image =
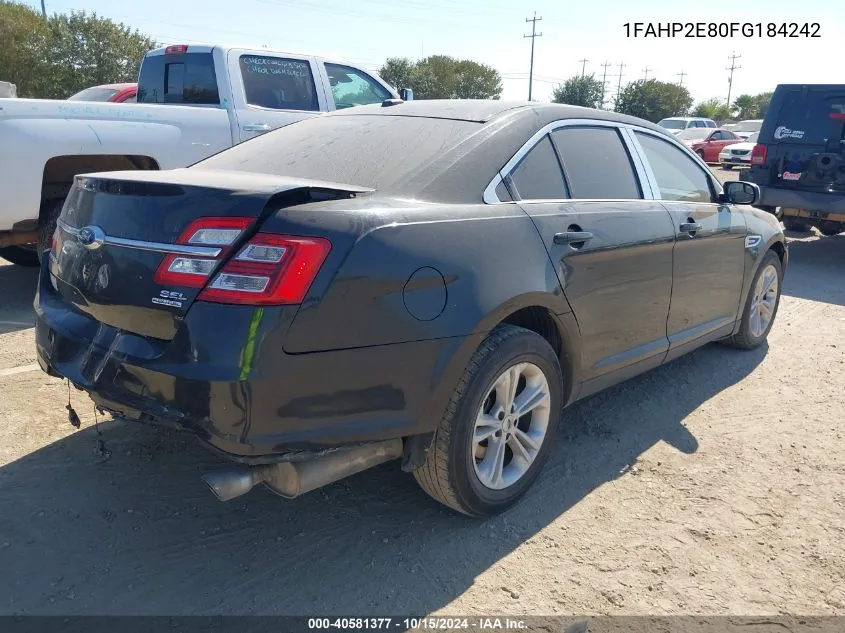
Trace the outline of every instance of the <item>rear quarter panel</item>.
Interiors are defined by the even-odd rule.
[[[558,315],[570,311],[534,223],[515,205],[436,206],[359,212],[334,212],[330,229],[346,235],[360,231],[343,261],[320,273],[286,337],[285,352],[297,353],[390,344],[469,335],[488,331],[507,315],[525,306],[543,305]],[[292,232],[307,232],[308,225],[318,220],[299,211],[276,219],[299,224],[285,228]],[[321,214],[320,225],[326,227],[325,212],[315,212]]]

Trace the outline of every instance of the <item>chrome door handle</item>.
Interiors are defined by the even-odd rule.
[[[261,132],[268,131],[271,129],[270,125],[263,123],[255,123],[251,124],[243,124],[243,131],[256,132]]]
[[[680,232],[685,233],[692,234],[702,229],[702,224],[695,222],[680,223]]]
[[[568,232],[556,233],[553,239],[554,243],[560,245],[578,243],[582,243],[591,240],[593,236],[592,232],[580,231],[566,231]]]

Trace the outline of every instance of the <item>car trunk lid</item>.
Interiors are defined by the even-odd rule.
[[[56,290],[73,306],[110,326],[145,336],[168,340],[174,337],[179,324],[208,281],[257,230],[263,218],[273,210],[318,199],[350,197],[373,190],[350,185],[232,171],[182,169],[163,172],[115,172],[78,176],[61,212],[51,255],[51,277]],[[199,271],[199,275],[169,275],[175,265],[175,270]]]

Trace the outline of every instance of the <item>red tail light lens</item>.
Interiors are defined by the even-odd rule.
[[[256,305],[285,305],[301,303],[330,251],[332,243],[322,238],[289,236],[259,233],[233,257],[200,293],[198,300],[221,303]]]
[[[184,44],[180,45],[170,45],[165,48],[165,54],[182,54],[186,53],[188,49],[188,45]]]
[[[751,165],[764,165],[766,161],[767,155],[767,147],[764,145],[756,144],[752,150],[751,159]]]
[[[210,275],[238,238],[251,223],[253,219],[236,217],[212,217],[210,218],[200,218],[192,222],[180,235],[176,242],[181,245],[196,246],[219,247],[219,253],[215,256],[208,256],[188,254],[167,254],[155,272],[154,281],[160,285],[199,288],[205,285]]]

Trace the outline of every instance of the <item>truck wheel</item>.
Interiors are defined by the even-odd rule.
[[[447,407],[444,417],[436,431],[423,465],[414,471],[416,481],[434,499],[471,517],[498,514],[522,497],[538,475],[552,448],[561,412],[562,373],[556,353],[545,339],[530,330],[510,325],[503,325],[492,331],[473,356]]]
[[[740,329],[736,334],[724,341],[728,344],[737,348],[750,350],[760,346],[765,340],[774,322],[779,304],[782,282],[782,267],[780,259],[774,251],[768,251],[765,255],[754,278],[751,283],[744,307]]]
[[[785,229],[790,231],[801,232],[806,230],[806,223],[799,218],[795,216],[784,216],[782,219]]]
[[[40,219],[40,230],[37,254],[40,261],[44,252],[50,250],[53,233],[56,231],[57,221],[63,207],[64,200],[59,199],[55,200],[43,202]]]
[[[39,257],[36,248],[33,246],[24,245],[26,246],[13,246],[0,248],[0,256],[10,262],[17,265],[29,267],[34,267],[39,265]]]
[[[842,224],[836,223],[826,223],[819,226],[819,229],[822,234],[826,236],[833,236],[837,235],[842,232],[845,228]]]

